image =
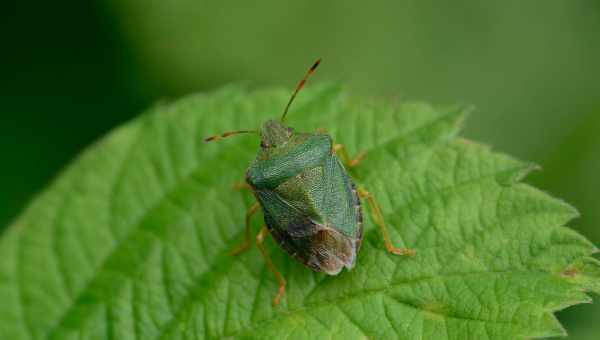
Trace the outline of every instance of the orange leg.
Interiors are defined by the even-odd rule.
[[[372,210],[374,222],[378,225],[383,235],[386,248],[391,253],[398,255],[406,255],[413,256],[417,253],[414,249],[402,248],[395,248],[392,242],[388,231],[384,221],[382,213],[378,204],[371,193],[367,191],[363,190],[359,190],[358,193],[361,198],[366,198]]]
[[[251,235],[250,236],[251,230],[251,219],[253,215],[257,212],[260,206],[258,202],[251,206],[251,207],[246,214],[245,221],[245,237],[244,242],[231,251],[231,255],[235,256],[246,250],[250,247],[251,243],[250,241]]]
[[[273,301],[273,305],[276,306],[280,303],[281,298],[284,296],[285,292],[286,281],[274,265],[263,243],[264,243],[265,238],[269,233],[268,229],[264,225],[256,238],[256,243],[267,265],[270,270],[275,276],[279,284],[279,289],[277,294]]]
[[[242,182],[235,182],[233,185],[233,189],[236,190],[240,191],[243,190],[247,190],[251,189],[251,187],[248,183]]]
[[[343,161],[348,168],[352,168],[357,166],[365,157],[366,156],[366,152],[361,152],[353,159],[351,159],[347,151],[344,146],[345,145],[339,144],[335,144],[333,147],[333,152],[336,153],[340,152],[339,153]]]

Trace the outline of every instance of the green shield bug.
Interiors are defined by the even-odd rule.
[[[281,248],[297,260],[314,271],[335,275],[345,267],[349,269],[353,268],[363,237],[361,198],[365,198],[372,210],[373,218],[383,235],[385,246],[389,252],[398,255],[415,255],[415,250],[394,247],[387,231],[379,205],[368,191],[356,187],[345,168],[357,166],[364,157],[364,152],[352,160],[341,144],[335,144],[327,133],[300,133],[285,125],[284,120],[294,99],[320,63],[319,58],[299,83],[287,104],[280,120],[269,120],[262,125],[260,131],[250,130],[232,131],[206,138],[206,142],[219,140],[229,136],[244,133],[255,133],[261,137],[260,151],[246,172],[246,183],[241,186],[251,189],[257,201],[246,213],[245,241],[231,253],[236,255],[247,249],[251,243],[251,218],[259,209],[263,210],[265,224],[256,237],[256,243],[264,258],[268,267],[274,274],[279,284],[279,291],[274,300],[274,305],[278,304],[285,292],[286,281],[273,264],[263,244],[265,237],[270,233]]]

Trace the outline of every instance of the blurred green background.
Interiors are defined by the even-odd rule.
[[[159,100],[175,98],[191,92],[210,90],[233,81],[250,80],[259,85],[283,85],[291,88],[317,56],[325,59],[315,79],[342,82],[352,94],[406,100],[424,100],[439,104],[460,102],[476,104],[477,109],[466,125],[465,136],[491,145],[496,149],[542,165],[544,171],[533,174],[527,181],[577,206],[583,215],[571,225],[600,245],[600,210],[597,204],[600,162],[600,1],[565,0],[484,2],[476,0],[434,1],[307,1],[285,2],[276,0],[251,2],[184,0],[69,1],[56,2],[22,1],[5,5],[0,17],[0,26],[3,37],[0,58],[0,148],[2,164],[0,171],[0,226],[6,226],[22,209],[78,152],[115,126],[127,120]],[[575,307],[559,314],[573,339],[600,339],[600,302],[596,296],[596,304]]]

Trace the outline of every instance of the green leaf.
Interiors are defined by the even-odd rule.
[[[232,184],[243,180],[244,172],[259,146],[256,136],[242,136],[211,144],[201,142],[206,135],[241,128],[256,128],[265,119],[279,116],[290,92],[282,89],[249,91],[241,87],[228,87],[209,94],[192,96],[154,109],[108,135],[83,153],[46,191],[40,194],[0,239],[0,339],[176,339],[251,338],[502,339],[545,337],[565,334],[552,312],[571,305],[591,301],[584,291],[600,292],[600,264],[590,256],[597,249],[583,237],[564,225],[578,214],[567,204],[518,181],[534,167],[455,136],[466,112],[462,107],[434,108],[424,104],[391,104],[346,98],[336,86],[317,86],[301,94],[287,121],[301,131],[326,127],[337,142],[346,144],[352,153],[367,149],[368,157],[353,174],[359,185],[373,192],[381,205],[395,244],[415,248],[418,254],[412,258],[389,255],[369,217],[366,221],[365,241],[354,269],[334,277],[312,272],[290,258],[269,239],[267,245],[276,265],[288,280],[287,294],[280,307],[270,305],[278,285],[255,248],[235,258],[227,253],[242,240],[244,213],[252,203],[251,194],[232,190]],[[254,227],[258,231],[262,218],[255,218]]]

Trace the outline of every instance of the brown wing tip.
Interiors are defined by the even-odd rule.
[[[311,265],[319,271],[325,272],[329,275],[338,275],[344,267],[349,269],[353,268],[356,260],[357,248],[357,242],[346,236],[334,229],[324,229],[317,232],[312,239],[315,252]]]

